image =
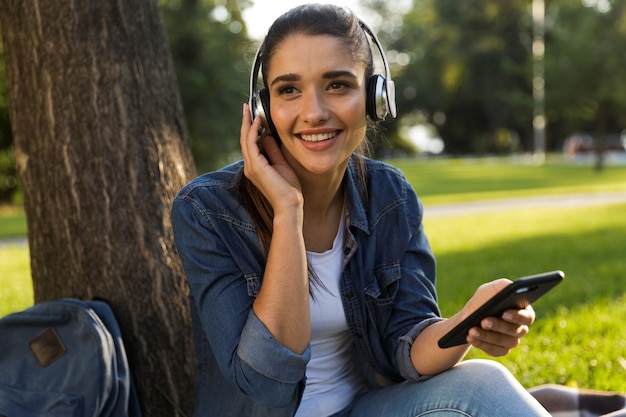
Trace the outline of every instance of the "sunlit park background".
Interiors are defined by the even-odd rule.
[[[626,392],[625,277],[626,203],[506,205],[494,210],[438,214],[437,208],[443,205],[558,196],[614,196],[626,193],[626,153],[624,149],[626,122],[626,53],[626,2],[619,0],[483,0],[479,1],[419,0],[395,2],[366,0],[349,2],[366,16],[386,49],[396,86],[400,118],[385,124],[372,156],[390,161],[404,171],[426,206],[425,228],[438,259],[438,289],[443,315],[456,312],[482,282],[502,276],[512,278],[553,269],[564,269],[567,280],[535,305],[539,318],[520,348],[502,360],[527,387],[549,382]],[[196,164],[200,172],[212,169],[239,157],[237,149],[242,101],[247,101],[250,61],[260,35],[247,29],[270,26],[258,4],[251,14],[253,1],[203,0],[161,0]],[[15,167],[3,61],[0,44],[0,251],[0,316],[33,304],[22,195]]]

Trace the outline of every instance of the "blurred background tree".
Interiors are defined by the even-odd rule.
[[[546,59],[546,73],[548,124],[549,136],[560,139],[575,132],[589,132],[596,138],[596,149],[599,150],[602,143],[611,136],[615,136],[626,127],[626,77],[622,76],[626,64],[626,3],[622,1],[596,0],[559,0],[548,2],[548,33]],[[602,164],[602,158],[597,158],[596,164]]]
[[[1,37],[0,39],[0,204],[4,202],[17,203],[16,198],[16,191],[18,188],[18,180],[13,149],[13,142],[9,117],[8,100],[8,96],[5,73],[4,56]]]
[[[452,154],[481,153],[501,153],[523,150],[532,133],[531,46],[531,25],[528,0],[512,0],[505,2],[494,0],[479,0],[459,2],[452,0],[414,0],[412,8],[402,16],[402,23],[394,29],[393,39],[388,44],[390,49],[408,54],[408,60],[400,54],[402,61],[398,62],[395,78],[398,90],[398,105],[403,114],[419,118],[435,127],[444,141],[447,152]]]
[[[213,169],[237,157],[242,103],[247,100],[250,62],[253,46],[249,40],[241,12],[251,2],[232,0],[162,0],[161,3],[180,89],[195,162],[199,172]]]
[[[532,29],[531,0],[468,0],[461,2],[453,0],[360,0],[367,13],[364,17],[376,31],[385,47],[396,83],[400,119],[384,123],[384,141],[377,143],[375,156],[380,157],[415,151],[411,138],[412,127],[420,125],[432,136],[441,138],[449,155],[480,154],[503,154],[531,151],[533,143],[532,60]],[[254,0],[161,0],[195,161],[199,172],[214,169],[239,157],[238,141],[241,105],[248,97],[249,70],[256,44],[248,35],[242,13]],[[619,0],[551,0],[546,7],[546,28],[545,79],[546,85],[547,151],[561,151],[564,139],[575,132],[588,132],[599,139],[626,129],[626,78],[621,75],[626,63],[626,3]],[[0,42],[0,202],[13,200],[18,182],[15,173]]]

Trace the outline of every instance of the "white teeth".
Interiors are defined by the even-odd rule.
[[[308,135],[300,135],[301,139],[308,142],[320,142],[326,140],[327,140],[336,136],[337,132],[331,132],[329,133],[320,134]]]

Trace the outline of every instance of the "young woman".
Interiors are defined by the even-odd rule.
[[[371,40],[379,41],[353,13],[333,5],[305,5],[289,11],[274,22],[259,52],[252,79],[260,66],[265,86],[255,112],[265,116],[252,119],[249,106],[244,104],[240,140],[244,160],[193,180],[176,196],[172,214],[176,241],[188,280],[198,362],[196,416],[273,416],[374,416],[411,417],[419,415],[456,416],[545,416],[549,415],[503,367],[491,361],[461,361],[471,345],[495,356],[507,354],[527,332],[535,317],[532,308],[505,312],[502,318],[489,317],[469,332],[466,345],[441,350],[436,343],[440,337],[510,281],[502,279],[481,286],[460,312],[450,319],[441,319],[435,293],[435,261],[422,227],[422,207],[410,185],[397,169],[362,156],[368,124],[394,108],[389,74],[373,75]],[[259,137],[264,117],[270,134]]]

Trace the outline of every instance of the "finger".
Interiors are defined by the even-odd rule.
[[[497,294],[504,288],[512,282],[506,278],[503,278],[492,281],[483,284],[478,287],[475,293],[466,305],[464,309],[468,315],[477,309],[487,301]]]
[[[499,357],[507,355],[515,346],[503,346],[499,344],[490,343],[486,341],[479,339],[472,339],[468,335],[468,343],[474,347],[479,349],[486,353],[487,355],[495,357]]]
[[[242,153],[246,152],[245,151],[246,143],[245,143],[251,127],[252,122],[251,120],[251,116],[248,110],[248,105],[244,103],[243,106],[242,120],[240,130],[240,146],[242,149]]]
[[[492,281],[481,284],[476,291],[477,293],[484,292],[484,296],[489,298],[493,296],[499,292],[504,288],[509,285],[512,281],[508,279],[504,278],[500,278]]]
[[[528,333],[529,329],[528,325],[521,323],[511,322],[500,319],[494,318],[489,317],[482,320],[481,323],[481,328],[489,333],[500,334],[513,337],[520,338],[524,336]]]
[[[535,320],[535,313],[533,308],[530,305],[525,308],[520,310],[508,310],[503,313],[502,318],[505,321],[521,325],[526,325],[528,326],[533,324]]]
[[[252,122],[248,104],[244,103],[243,106],[242,117],[242,121],[240,129],[240,139],[244,138],[248,133],[252,124]]]
[[[286,162],[279,146],[277,142],[273,136],[269,135],[262,139],[262,145],[265,152],[272,165],[281,164]]]
[[[500,291],[512,283],[511,279],[505,278],[500,278],[495,280],[488,283],[487,284],[487,285],[492,287],[496,293]]]
[[[240,131],[240,144],[244,160],[250,160],[260,153],[257,143],[258,137],[258,132],[261,126],[261,120],[257,116],[251,124],[251,117],[248,110],[247,112],[247,105],[244,105],[244,110],[242,118],[242,123]]]
[[[478,328],[472,328],[468,334],[467,341],[469,344],[482,350],[486,353],[492,356],[500,356],[508,354],[510,350],[516,347],[520,344],[520,339],[524,332],[522,329],[520,334],[512,335],[490,331]]]
[[[258,133],[261,125],[261,119],[257,116],[253,121],[249,109],[249,104],[244,103],[243,107],[242,118],[242,122],[240,132],[240,138],[242,139],[247,138],[254,134],[254,137],[258,137]]]
[[[247,125],[250,125],[252,122],[252,118],[250,108],[248,103],[243,103],[243,117],[242,117],[245,122],[247,122]]]

